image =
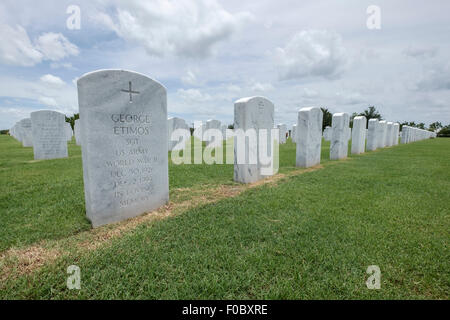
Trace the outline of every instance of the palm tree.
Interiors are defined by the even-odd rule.
[[[369,119],[375,119],[382,120],[382,117],[380,113],[376,110],[375,106],[369,106],[368,109],[364,110],[363,112],[358,115],[363,116],[365,116],[368,122]]]
[[[332,113],[326,108],[321,108],[321,109],[323,113],[323,120],[322,131],[324,130],[326,126],[330,126],[331,128],[332,122]]]

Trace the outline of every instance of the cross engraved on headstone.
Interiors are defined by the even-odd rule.
[[[132,84],[130,80],[129,83],[129,88],[128,90],[122,89],[121,90],[122,92],[126,92],[129,93],[130,101],[128,102],[132,103],[132,96],[133,92],[134,94],[138,94],[141,92],[137,91],[133,91],[132,88]]]

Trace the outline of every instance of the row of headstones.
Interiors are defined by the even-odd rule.
[[[11,136],[22,143],[23,147],[33,147],[34,159],[46,159],[63,158],[68,157],[67,142],[72,140],[73,132],[70,123],[65,121],[65,115],[55,111],[45,110],[41,110],[30,113],[30,118],[26,118],[19,121],[9,130]]]
[[[430,131],[417,128],[408,126],[403,126],[402,130],[401,139],[401,143],[404,144],[427,139],[432,138],[436,138],[437,136],[438,135],[434,132],[430,132]]]
[[[167,119],[167,99],[166,90],[163,85],[139,73],[121,70],[101,70],[86,74],[77,80],[80,118],[75,125],[75,134],[81,143],[86,212],[94,227],[130,218],[153,210],[167,203],[169,199],[168,164],[169,134],[173,128],[180,127],[186,129],[187,125],[182,121]],[[245,159],[249,159],[251,155],[257,154],[257,162],[239,161],[236,150],[237,145],[235,137],[234,150],[234,181],[246,183],[254,182],[274,173],[273,167],[275,153],[271,143],[263,147],[264,142],[278,140],[287,136],[282,132],[282,137],[263,136],[258,133],[263,131],[272,132],[274,125],[274,104],[268,99],[261,97],[240,98],[234,105],[234,132],[241,131],[246,132],[253,130],[257,132],[255,144],[250,144],[250,139],[245,139]],[[318,108],[304,108],[299,111],[295,140],[297,144],[296,151],[296,165],[300,167],[309,167],[320,163],[323,112]],[[330,154],[331,159],[341,159],[347,155],[349,135],[349,115],[344,113],[333,114]],[[354,143],[364,150],[365,118],[361,117],[354,122],[353,139]],[[61,117],[57,122],[49,121],[49,117],[40,121],[42,132],[49,131],[49,127],[58,127],[60,136],[63,136],[63,115],[48,110],[46,114]],[[384,140],[385,136],[372,132],[369,122],[368,139]],[[223,128],[215,119],[200,126],[207,128]],[[263,149],[265,154],[264,159],[259,153]]]

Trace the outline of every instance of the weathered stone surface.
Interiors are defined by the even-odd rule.
[[[316,107],[301,108],[298,113],[297,131],[298,135],[296,149],[296,167],[310,167],[320,164],[322,133],[323,113],[321,109]]]
[[[67,128],[64,114],[55,111],[45,110],[32,112],[30,116],[32,124],[33,148],[35,160],[62,158],[68,157],[66,132]]]
[[[74,123],[74,132],[75,140],[77,145],[81,145],[81,122],[78,118]]]
[[[343,159],[347,157],[348,153],[348,137],[349,119],[349,115],[346,113],[334,113],[332,119],[332,137],[330,147],[330,159],[333,160]]]
[[[277,127],[279,130],[279,143],[282,144],[286,143],[286,138],[287,126],[284,124],[278,124]]]
[[[167,103],[166,89],[159,83],[139,73],[121,70],[100,70],[83,75],[77,82],[81,126],[82,154],[86,207],[87,215],[94,227],[130,218],[153,210],[167,203],[169,198],[168,179]]]
[[[19,121],[20,132],[21,132],[20,136],[23,147],[32,147],[33,145],[32,140],[33,142],[32,131],[32,125],[30,117]]]
[[[168,126],[167,125],[168,131],[168,151],[180,150],[184,150],[186,148],[186,144],[190,138],[190,132],[189,127],[185,120],[177,117],[172,117],[167,120]]]
[[[326,126],[323,132],[323,137],[325,141],[331,141],[332,135],[332,128],[330,126]]]
[[[378,142],[378,146],[379,148],[383,148],[387,145],[385,145],[387,132],[387,122],[385,121],[379,121],[379,129]]]
[[[369,119],[368,125],[367,138],[367,150],[369,151],[373,151],[377,149],[378,147],[378,135],[379,131],[378,128],[379,124],[379,120],[377,119]]]
[[[235,136],[240,131],[245,132],[244,141],[238,141],[239,137],[235,137],[234,144],[234,180],[243,183],[251,183],[259,180],[270,174],[268,168],[273,168],[273,162],[274,156],[272,148],[272,139],[279,139],[271,136],[271,130],[274,126],[274,106],[272,102],[263,97],[249,97],[240,99],[234,103],[234,130]],[[265,142],[259,138],[261,129],[267,132]],[[270,163],[266,163],[260,156],[266,151],[265,157],[269,158]],[[267,146],[267,150],[261,149],[263,144]],[[249,138],[253,131],[254,139]],[[236,149],[242,147],[243,153]]]
[[[352,138],[351,153],[354,154],[360,154],[365,152],[366,129],[367,122],[365,117],[363,116],[358,116],[353,119]]]

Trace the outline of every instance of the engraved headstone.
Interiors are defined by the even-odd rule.
[[[301,108],[298,113],[297,132],[298,134],[296,150],[296,167],[304,167],[306,168],[320,164],[322,133],[323,113],[321,109],[316,107]]]
[[[348,153],[348,137],[349,119],[349,115],[346,113],[335,113],[332,117],[332,137],[330,145],[330,160],[336,160],[346,158]]]
[[[66,128],[65,115],[56,111],[44,110],[31,112],[31,114],[33,142],[34,160],[49,159],[64,158],[68,157],[66,134]]]
[[[366,123],[366,118],[363,116],[356,116],[353,121],[352,136],[351,153],[354,154],[360,154],[365,152],[366,127],[367,121]]]
[[[234,103],[234,131],[235,135],[234,146],[234,180],[243,183],[250,183],[258,181],[268,175],[273,174],[269,168],[273,168],[274,162],[274,153],[272,147],[272,139],[278,139],[278,137],[272,137],[271,130],[274,126],[274,106],[272,102],[263,97],[249,97],[240,99]],[[261,158],[264,153],[267,158],[269,163],[265,163],[265,159]],[[243,139],[239,137],[239,132],[244,133]]]
[[[82,153],[86,208],[87,214],[94,227],[130,218],[153,210],[167,203],[169,199],[168,178],[167,104],[166,89],[159,83],[139,73],[121,70],[101,70],[85,74],[77,81],[81,129]]]

